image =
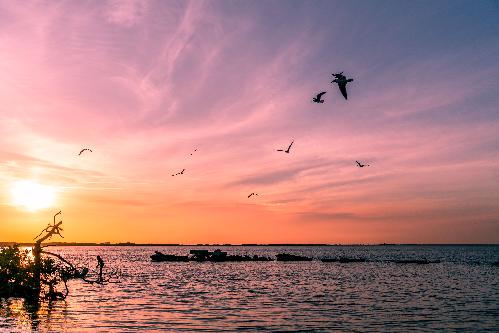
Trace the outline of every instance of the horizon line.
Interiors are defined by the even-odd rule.
[[[239,244],[223,243],[200,243],[192,244],[170,243],[145,243],[123,242],[112,243],[110,242],[46,242],[44,246],[125,246],[499,246],[499,243],[350,243],[346,244],[338,243],[243,243]],[[13,246],[11,245],[28,246],[34,245],[34,242],[18,242],[0,241],[0,247]]]

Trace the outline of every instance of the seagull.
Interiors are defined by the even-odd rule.
[[[184,171],[187,169],[182,169],[182,171],[175,174],[170,175],[173,176],[184,174]]]
[[[258,194],[253,192],[253,194],[252,192],[249,196],[248,194],[248,198],[249,198],[254,195],[257,196],[258,196]]]
[[[80,156],[84,151],[88,151],[92,152],[92,150],[87,148],[85,148],[81,150],[78,155]]]
[[[318,103],[324,103],[324,101],[325,100],[321,99],[322,95],[326,94],[326,92],[321,92],[315,96],[312,100],[313,102]]]
[[[276,150],[278,151],[282,151],[286,153],[290,153],[291,146],[293,145],[294,141],[295,140],[293,140],[286,150],[280,149]]]
[[[343,74],[343,72],[340,73],[332,74],[335,78],[331,83],[337,83],[340,90],[340,91],[346,100],[347,98],[347,92],[346,87],[347,83],[351,82],[354,80],[352,79],[347,79]]]
[[[358,166],[358,167],[362,168],[366,166],[371,166],[369,165],[363,164],[358,161],[356,161],[356,162]]]

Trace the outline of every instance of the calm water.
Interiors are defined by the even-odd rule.
[[[70,294],[66,300],[42,305],[37,309],[15,299],[0,301],[0,331],[72,331],[76,332],[182,331],[228,332],[239,331],[312,331],[316,332],[345,331],[423,332],[428,331],[499,331],[499,268],[489,264],[499,259],[499,246],[335,246],[313,247],[249,247],[221,247],[230,253],[267,255],[272,256],[280,252],[312,256],[316,258],[344,256],[368,258],[372,262],[347,264],[314,262],[195,263],[151,263],[148,256],[157,250],[167,253],[187,254],[190,247],[59,247],[50,249],[74,261],[95,266],[95,255],[100,254],[109,266],[120,267],[122,274],[121,283],[102,286],[94,286],[75,281],[69,284]],[[424,258],[431,260],[442,260],[440,264],[418,265],[403,265],[386,262],[392,259]]]

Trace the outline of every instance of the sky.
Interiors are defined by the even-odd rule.
[[[0,241],[30,242],[61,209],[65,239],[51,239],[71,242],[210,243],[499,243],[499,3],[495,1],[128,1],[0,1]],[[16,183],[28,181],[52,189],[56,198],[50,206],[35,210],[15,203],[12,192]],[[331,73],[342,72],[354,81],[348,85],[348,101],[331,82]],[[326,90],[324,105],[311,102],[313,95]],[[295,141],[289,154],[276,151]],[[50,193],[43,193],[33,195],[36,202]],[[371,166],[356,168],[356,159]],[[184,175],[171,177],[185,168]],[[77,155],[85,147],[93,150]]]

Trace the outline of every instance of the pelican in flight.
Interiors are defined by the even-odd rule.
[[[351,82],[354,80],[352,79],[347,79],[346,76],[343,75],[343,72],[340,73],[332,74],[335,78],[331,83],[337,83],[340,90],[340,91],[346,100],[347,98],[347,92],[346,87],[347,83]]]
[[[363,164],[358,161],[356,161],[357,166],[361,168],[368,166],[371,166],[369,165]]]
[[[84,151],[88,151],[92,152],[92,150],[87,148],[85,148],[81,150],[78,155],[80,156]]]
[[[281,151],[289,154],[290,152],[291,146],[293,145],[294,141],[295,140],[293,140],[286,150],[280,149],[276,150],[279,151]]]
[[[258,196],[258,194],[253,192],[254,193],[249,194],[248,197],[249,198],[252,196]]]
[[[326,92],[321,92],[315,96],[312,100],[314,103],[324,103],[324,101],[325,100],[321,99],[324,94],[326,94]]]

